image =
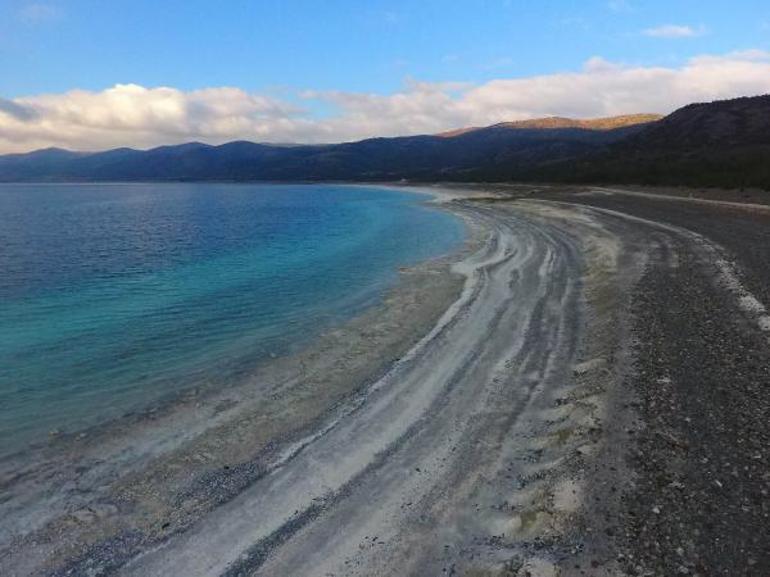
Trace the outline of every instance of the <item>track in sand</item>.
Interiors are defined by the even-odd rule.
[[[379,376],[332,405],[297,436],[276,437],[257,474],[182,525],[157,534],[111,530],[109,518],[69,526],[80,532],[68,554],[56,552],[55,537],[41,529],[17,537],[0,552],[0,565],[12,575],[243,576],[443,575],[504,576],[631,575],[636,571],[625,495],[632,495],[631,503],[645,502],[645,471],[635,470],[628,456],[650,448],[636,441],[651,425],[638,365],[644,358],[644,322],[635,290],[655,274],[673,275],[689,259],[699,263],[704,286],[729,304],[731,315],[753,315],[745,306],[747,291],[725,285],[725,263],[708,270],[709,260],[720,249],[686,230],[603,207],[583,207],[556,195],[548,201],[510,199],[498,197],[449,200],[444,206],[466,220],[479,241],[452,267],[466,280],[458,297],[425,335]],[[50,552],[18,561],[47,538]],[[665,303],[647,304],[645,310],[667,315]],[[179,494],[179,506],[189,485],[162,491]],[[697,575],[697,564],[682,566]]]

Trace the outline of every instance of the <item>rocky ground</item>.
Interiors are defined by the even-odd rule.
[[[770,574],[770,341],[766,314],[754,303],[746,307],[747,292],[756,296],[760,304],[770,302],[770,209],[611,194],[589,194],[558,191],[546,194],[549,198],[609,209],[652,221],[628,221],[628,226],[646,228],[652,250],[644,275],[631,291],[631,361],[616,390],[638,417],[637,425],[629,426],[621,458],[632,474],[616,487],[622,492],[614,505],[616,523],[607,529],[625,572],[630,575],[764,576]],[[675,226],[663,228],[652,223]]]
[[[463,254],[412,271],[379,309],[334,332],[300,355],[276,361],[241,389],[192,398],[83,439],[63,439],[55,446],[0,464],[0,572],[4,575],[323,575],[451,575],[516,577],[699,576],[770,576],[770,323],[770,208],[630,194],[612,189],[486,186],[443,193],[444,207],[467,221],[475,235]]]

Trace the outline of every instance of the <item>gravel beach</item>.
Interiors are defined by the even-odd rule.
[[[631,295],[633,363],[619,384],[624,395],[629,394],[639,424],[630,428],[625,455],[631,474],[623,499],[616,509],[615,545],[629,575],[750,575],[759,577],[770,573],[770,345],[770,335],[764,303],[770,302],[770,208],[732,204],[735,195],[711,193],[710,203],[622,193],[607,194],[604,188],[597,193],[564,191],[548,193],[547,197],[607,209],[649,221],[627,220],[628,224],[646,229],[651,241],[650,262]],[[653,240],[665,231],[665,242]]]
[[[50,445],[0,462],[0,575],[268,576],[449,575],[526,577],[717,575],[765,577],[770,574],[770,318],[764,305],[770,302],[770,211],[761,207],[646,196],[612,189],[478,186],[433,188],[440,206],[466,221],[470,239],[461,252],[402,272],[402,281],[377,308],[327,334],[304,351],[269,363],[245,385],[215,394],[195,394],[76,438],[55,439]]]

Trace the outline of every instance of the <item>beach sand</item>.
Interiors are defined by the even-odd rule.
[[[464,247],[450,255],[400,270],[397,285],[386,293],[382,302],[342,325],[325,332],[296,353],[262,363],[251,377],[238,386],[192,391],[104,425],[69,435],[55,435],[50,442],[0,461],[0,483],[4,497],[0,505],[0,542],[22,552],[32,538],[48,564],[85,547],[131,530],[163,538],[169,526],[181,527],[234,495],[311,439],[319,426],[336,417],[372,383],[427,333],[462,290],[463,276],[451,271],[451,264],[465,257],[480,241],[481,230],[470,225]],[[41,559],[8,557],[0,554],[0,566],[16,574],[31,572]],[[180,490],[186,493],[180,506]]]
[[[589,203],[593,197],[550,188],[479,186],[472,190],[432,188],[439,209],[451,211],[468,223],[468,242],[458,253],[401,272],[401,280],[380,305],[326,334],[297,354],[267,362],[245,384],[222,391],[201,391],[77,436],[54,439],[49,445],[0,463],[0,574],[7,575],[479,575],[524,576],[664,574],[675,561],[694,574],[707,553],[702,542],[676,543],[676,530],[656,555],[648,529],[671,512],[672,527],[683,517],[669,495],[670,511],[658,508],[653,472],[644,466],[645,451],[652,451],[659,468],[689,460],[672,441],[687,436],[668,422],[662,438],[650,433],[657,395],[646,389],[650,348],[660,339],[649,319],[670,312],[638,289],[692,261],[702,268],[690,278],[721,299],[725,315],[739,320],[746,339],[761,335],[761,311],[744,307],[749,292],[739,274],[726,284],[730,255],[703,237],[670,223],[657,222]],[[753,543],[744,543],[745,559],[764,562]],[[638,524],[640,506],[651,510],[649,525]],[[663,390],[673,381],[656,373],[657,387]],[[754,527],[762,511],[741,519]],[[712,266],[715,253],[723,257],[723,265]],[[669,336],[673,350],[686,345]],[[738,557],[720,561],[740,567]],[[671,473],[671,482],[690,482]]]

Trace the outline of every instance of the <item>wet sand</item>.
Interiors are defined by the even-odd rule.
[[[466,220],[471,236],[462,252],[409,270],[380,307],[327,334],[304,352],[268,363],[244,386],[214,394],[200,393],[79,438],[59,439],[47,448],[0,463],[0,575],[496,575],[519,576],[667,574],[682,569],[694,575],[716,562],[703,551],[710,517],[682,517],[676,500],[656,485],[654,473],[683,459],[675,442],[685,435],[667,420],[679,410],[674,401],[660,396],[686,378],[674,354],[666,371],[655,366],[657,339],[668,338],[668,352],[687,349],[667,328],[680,309],[666,306],[677,295],[663,295],[664,280],[689,265],[703,292],[718,300],[726,318],[737,319],[735,331],[765,355],[761,312],[748,298],[763,306],[730,253],[704,236],[667,222],[634,215],[635,205],[587,206],[605,194],[575,196],[573,190],[479,186],[436,191],[443,208]],[[721,561],[738,576],[767,562],[755,542],[719,529],[719,539],[742,546],[743,556]],[[656,543],[651,528],[664,521],[683,524],[682,532],[703,530],[703,538],[679,543],[675,530]],[[743,520],[754,525],[762,514],[760,486],[749,485],[736,505],[755,507]],[[719,352],[701,352],[696,361],[717,366],[735,355],[727,341]],[[687,412],[705,428],[720,424],[713,412]],[[759,427],[756,439],[744,447],[761,455],[750,465],[766,464]],[[741,369],[750,383],[764,370],[756,358]],[[702,322],[699,300],[690,304],[692,318]],[[673,473],[669,483],[689,484],[689,477]],[[645,467],[645,456],[657,464],[654,472]],[[705,447],[722,447],[716,440],[700,443]],[[689,338],[707,334],[706,324]],[[697,372],[697,362],[683,365]]]

